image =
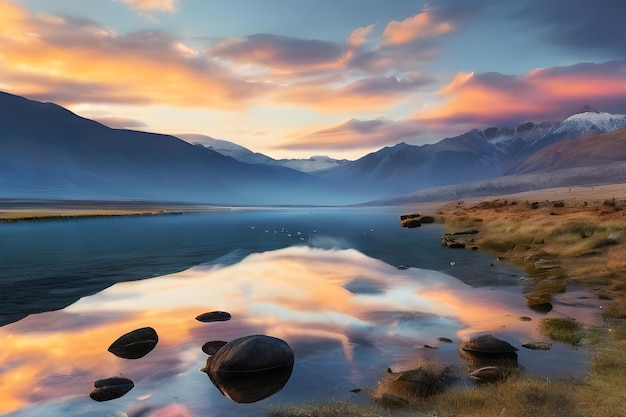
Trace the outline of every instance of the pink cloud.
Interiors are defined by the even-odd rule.
[[[365,149],[393,144],[418,137],[422,130],[417,122],[413,120],[394,121],[386,118],[380,118],[372,120],[365,120],[351,119],[339,125],[319,130],[280,144],[276,148],[288,150],[302,150],[351,149]]]
[[[402,21],[393,21],[387,24],[382,36],[382,43],[386,45],[402,45],[425,39],[431,37],[438,37],[453,31],[454,27],[450,22],[439,20],[426,7],[422,12],[415,15]]]
[[[443,104],[429,111],[418,114],[418,119],[425,123],[445,125],[456,124],[472,124],[476,127],[487,125],[504,125],[526,121],[536,121],[555,120],[564,118],[585,104],[592,104],[606,111],[620,113],[626,109],[626,60],[618,60],[602,63],[584,63],[568,66],[538,69],[519,76],[496,73],[465,74],[461,73],[438,93],[445,99]]]
[[[176,11],[178,0],[120,0],[120,1],[133,7],[140,10],[149,11],[159,11],[172,12]]]

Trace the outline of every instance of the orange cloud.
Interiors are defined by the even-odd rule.
[[[429,37],[436,36],[440,36],[451,32],[455,29],[451,23],[444,21],[438,21],[430,12],[427,8],[424,11],[402,21],[393,21],[387,24],[382,36],[382,43],[388,45],[401,45],[406,44]]]
[[[120,0],[124,3],[130,5],[135,8],[142,10],[154,10],[171,12],[175,11],[177,6],[178,0]]]
[[[31,16],[23,9],[11,3],[4,2],[0,6],[0,24],[5,28],[0,35],[0,87],[15,93],[53,101],[66,105],[84,101],[128,103],[167,103],[183,107],[211,107],[219,109],[236,109],[256,97],[264,88],[263,84],[234,79],[229,72],[206,59],[200,59],[178,39],[166,33],[149,31],[125,35],[120,35],[106,30],[94,22],[49,16],[37,17]]]

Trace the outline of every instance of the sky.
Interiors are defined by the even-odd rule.
[[[0,0],[0,90],[37,100],[57,103],[80,115],[114,127],[170,134],[197,134],[233,142],[275,158],[306,158],[316,155],[353,159],[400,142],[419,145],[433,142],[477,128],[564,119],[586,104],[617,114],[626,114],[626,33],[623,29],[626,2],[621,0],[435,0],[429,1],[383,0]]]

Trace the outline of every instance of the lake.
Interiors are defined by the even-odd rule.
[[[535,329],[543,314],[529,310],[524,303],[520,276],[524,273],[481,252],[445,248],[439,244],[443,228],[434,224],[412,230],[399,227],[399,208],[300,208],[278,209],[251,208],[173,215],[80,219],[0,224],[0,341],[0,414],[12,416],[133,416],[138,417],[261,416],[269,405],[334,400],[369,401],[363,390],[374,388],[388,368],[405,371],[428,359],[462,367],[457,342],[473,334],[489,332],[517,346],[540,338]],[[250,404],[236,402],[224,396],[201,370],[208,356],[200,349],[206,341],[227,341],[252,334],[264,334],[284,339],[295,353],[295,363],[289,380],[276,394]],[[519,350],[517,359],[527,374],[548,377],[580,376],[585,372],[586,353],[555,342],[551,351]],[[106,350],[122,334],[147,326],[155,328],[160,339],[155,349],[141,359],[120,359]],[[119,375],[131,379],[136,386],[122,398],[97,403],[89,397],[96,380]],[[228,311],[233,317],[230,321],[203,323],[194,318],[209,311]],[[573,313],[572,305],[555,303],[551,316]],[[600,313],[581,306],[581,318],[597,320]],[[439,338],[451,338],[454,343],[442,343]]]

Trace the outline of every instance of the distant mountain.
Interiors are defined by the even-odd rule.
[[[175,136],[180,138],[197,146],[202,147],[216,152],[222,155],[230,157],[236,160],[250,164],[263,164],[280,166],[275,159],[260,153],[256,153],[247,148],[244,147],[233,142],[213,138],[209,136],[197,134],[180,134]]]
[[[287,167],[302,172],[311,172],[331,168],[342,164],[349,161],[331,158],[327,156],[313,156],[307,159],[275,159],[261,153],[251,151],[251,150],[233,142],[213,138],[209,136],[196,134],[181,134],[176,136],[178,137],[199,146],[207,148],[226,156],[229,156],[239,161],[254,164],[264,164]]]
[[[316,177],[283,167],[257,164],[247,164],[208,149],[190,144],[172,136],[110,128],[91,120],[83,118],[55,104],[38,102],[6,93],[0,93],[0,197],[45,198],[134,199],[169,200],[224,204],[338,204],[355,201],[358,197],[334,191],[330,184]]]
[[[515,127],[492,127],[485,130],[476,129],[455,137],[444,139],[434,144],[416,146],[403,143],[383,149],[337,167],[314,173],[322,178],[342,184],[347,188],[364,192],[368,190],[373,198],[386,198],[394,195],[410,193],[429,188],[479,181],[498,177],[511,173],[525,161],[545,148],[557,143],[570,144],[570,140],[589,133],[609,132],[626,127],[626,116],[603,113],[586,106],[584,112],[573,115],[562,121],[536,123],[528,122]],[[542,156],[536,156],[537,160],[541,160]]]
[[[281,159],[277,160],[281,165],[287,167],[304,172],[312,172],[324,170],[331,168],[340,166],[351,161],[344,159],[337,159],[322,155],[316,155],[306,159]]]

